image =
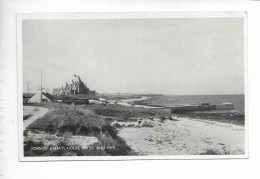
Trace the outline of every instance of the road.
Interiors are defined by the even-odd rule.
[[[33,115],[31,116],[25,120],[23,122],[23,129],[25,130],[28,126],[39,118],[45,115],[49,110],[46,108],[34,106],[24,106],[23,109],[23,116],[28,115]]]

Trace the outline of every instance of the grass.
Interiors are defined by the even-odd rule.
[[[220,151],[216,149],[209,148],[205,151],[207,152],[201,153],[201,155],[230,155],[230,151],[225,149],[222,150],[224,151]]]
[[[45,147],[44,140],[39,141],[25,140],[24,143],[24,156],[93,156],[98,155],[96,156],[101,156],[110,155],[105,152],[106,151],[100,150],[96,150],[96,146],[99,144],[94,144],[92,145],[90,150],[88,149],[82,149],[80,145],[75,145],[73,146],[69,145],[65,134],[63,137],[58,138],[54,146],[53,144]],[[34,150],[37,148],[39,150]]]
[[[86,110],[77,109],[76,107],[68,106],[64,105],[63,107],[52,110],[42,117],[27,127],[30,129],[44,131],[50,133],[61,133],[70,132],[74,134],[77,134],[83,132],[80,128],[84,128],[86,133],[93,133],[103,125],[105,124],[101,117],[97,116]]]
[[[153,117],[153,118],[157,117],[161,117],[170,116],[171,114],[170,110],[168,109],[152,109],[128,106],[117,105],[113,104],[110,104],[106,105],[93,105],[86,107],[92,110],[97,115],[113,117],[117,118],[120,120],[131,120],[134,118],[144,118]]]
[[[25,120],[31,117],[33,115],[28,114],[30,115],[25,115],[23,116],[23,120]]]
[[[27,129],[33,131],[42,131],[49,134],[54,134],[61,137],[65,139],[64,134],[70,133],[73,135],[94,136],[98,138],[99,142],[94,148],[94,149],[102,146],[106,147],[104,151],[100,150],[88,151],[69,151],[65,150],[49,151],[30,151],[31,147],[42,147],[44,143],[36,141],[29,140],[25,140],[24,145],[25,156],[40,156],[38,155],[59,156],[74,155],[78,156],[83,155],[131,155],[132,152],[130,147],[126,143],[126,142],[117,135],[117,129],[109,125],[104,121],[105,117],[100,115],[95,114],[91,109],[86,108],[79,106],[72,106],[60,103],[57,104],[53,103],[49,103],[49,105],[41,104],[44,107],[49,107],[50,111],[30,125],[29,125]],[[57,146],[67,148],[68,146],[65,140],[57,142]],[[109,148],[109,146],[114,146],[114,148]],[[26,139],[26,132],[24,136]]]
[[[162,122],[171,115],[170,109],[156,109],[117,105],[115,104],[99,105],[95,104],[91,105],[74,106],[61,103],[43,103],[36,105],[38,106],[45,107],[49,109],[48,113],[27,127],[28,129],[34,131],[42,131],[62,137],[62,139],[56,143],[61,147],[68,147],[65,134],[70,133],[73,135],[94,136],[98,138],[99,142],[95,144],[93,150],[89,151],[70,151],[66,150],[64,151],[60,150],[48,152],[49,151],[31,151],[30,147],[40,147],[44,146],[44,142],[25,140],[24,145],[25,156],[65,156],[70,155],[74,156],[89,155],[135,155],[131,149],[122,138],[117,135],[117,129],[124,126],[124,124],[120,125],[120,124],[112,126],[107,123],[106,119],[111,118],[120,121],[137,121],[141,118],[161,118]],[[191,113],[185,114],[178,114],[178,116],[182,116],[216,121],[233,123],[243,125],[244,123],[244,116],[240,115],[221,114]],[[213,149],[206,149],[208,150],[200,155],[223,155],[223,153]],[[143,127],[154,127],[149,123],[142,123]],[[105,146],[105,150],[95,150],[101,146]],[[224,151],[224,155],[228,155],[228,151],[225,153]],[[110,146],[114,146],[114,148],[109,148]],[[26,134],[24,136],[26,139]]]

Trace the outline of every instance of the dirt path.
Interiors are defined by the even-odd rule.
[[[27,115],[31,115],[31,116],[23,121],[23,129],[25,130],[28,126],[39,118],[45,115],[49,110],[46,108],[34,106],[24,106],[23,109],[23,116]]]
[[[207,122],[200,120],[193,120],[185,118],[178,118],[178,121],[173,121],[167,120],[164,122],[160,122],[159,120],[151,121],[154,125],[154,127],[144,127],[140,128],[134,127],[129,127],[123,128],[119,131],[119,135],[125,140],[130,147],[141,155],[191,155],[205,153],[209,150],[212,150],[220,154],[244,154],[244,127],[231,124],[222,123],[216,122]]]

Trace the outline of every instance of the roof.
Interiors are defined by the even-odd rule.
[[[23,93],[23,98],[30,98],[36,94],[34,93]]]
[[[50,100],[42,93],[43,94],[42,96],[40,91],[38,91],[27,101],[30,103],[40,103],[42,99],[44,99],[47,100],[45,99]]]
[[[54,101],[55,100],[53,96],[51,94],[47,93],[45,93],[43,92],[42,94],[51,101]]]

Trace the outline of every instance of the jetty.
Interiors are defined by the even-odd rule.
[[[199,111],[216,110],[230,110],[234,109],[234,104],[227,102],[220,104],[200,103],[202,104],[188,105],[174,106],[166,107],[171,109],[172,113],[181,113],[188,112]]]

